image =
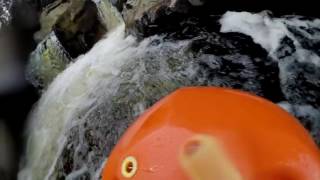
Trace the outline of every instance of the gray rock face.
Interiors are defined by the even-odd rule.
[[[40,41],[36,50],[31,53],[27,72],[27,76],[35,87],[41,90],[47,87],[58,74],[63,71],[68,64],[73,61],[73,59],[86,52],[104,35],[107,30],[99,18],[98,8],[96,4],[92,1],[81,0],[77,1],[67,1],[58,0],[54,1],[39,2],[44,7],[40,17],[41,29],[35,33],[35,40]]]
[[[57,0],[47,6],[42,12],[40,18],[41,30],[35,34],[35,39],[39,41],[43,40],[50,32],[55,31],[59,37],[60,40],[69,53],[72,57],[76,57],[81,54],[86,52],[92,47],[95,42],[97,42],[106,31],[105,27],[101,24],[98,18],[98,11],[96,5],[91,1],[82,0],[72,1],[67,1]]]

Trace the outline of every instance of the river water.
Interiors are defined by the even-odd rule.
[[[320,69],[320,19],[308,19],[298,16],[286,16],[279,18],[272,18],[267,13],[227,12],[218,20],[222,28],[211,39],[217,48],[228,48],[227,53],[207,53],[203,50],[195,52],[193,48],[200,37],[192,38],[185,40],[168,40],[165,35],[157,35],[138,41],[134,36],[126,35],[124,24],[120,21],[111,21],[119,24],[111,23],[115,28],[102,39],[88,52],[80,56],[58,75],[43,94],[30,115],[29,122],[26,132],[27,136],[26,151],[24,157],[21,162],[22,168],[19,174],[19,179],[24,180],[61,179],[99,179],[101,168],[105,163],[110,151],[121,135],[137,116],[161,98],[180,87],[189,86],[215,86],[235,88],[250,92],[267,98],[278,104],[301,120],[319,144],[320,116],[319,105]],[[9,1],[0,1],[0,27],[10,21],[9,9],[10,5]],[[273,98],[273,89],[264,85],[266,81],[279,81],[279,91],[281,98]],[[241,37],[235,40],[228,38],[235,33]],[[277,71],[260,70],[264,67],[271,67]],[[260,51],[258,52],[249,51],[251,45]],[[275,76],[277,80],[268,78]],[[111,15],[106,12],[105,16]]]

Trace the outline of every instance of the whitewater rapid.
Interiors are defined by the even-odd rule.
[[[185,86],[217,86],[237,88],[258,94],[263,92],[261,82],[267,76],[258,73],[257,65],[253,63],[269,60],[263,55],[252,55],[237,51],[237,46],[229,46],[231,54],[224,54],[220,55],[191,52],[191,42],[198,38],[182,41],[176,41],[166,42],[164,37],[154,36],[139,42],[132,36],[125,36],[125,28],[123,24],[108,34],[101,40],[87,53],[81,56],[67,67],[50,85],[41,98],[30,115],[27,133],[27,148],[19,175],[19,180],[55,179],[63,177],[74,179],[81,177],[89,179],[98,179],[103,165],[108,154],[123,132],[137,116],[159,99],[178,88]],[[291,88],[293,74],[297,72],[293,69],[288,69],[289,65],[310,62],[317,65],[319,56],[303,47],[292,33],[288,29],[288,24],[299,26],[304,23],[310,26],[318,22],[306,22],[295,19],[273,19],[264,14],[259,14],[228,12],[220,19],[222,33],[237,32],[251,36],[255,43],[260,44],[269,54],[273,61],[280,69],[279,76],[282,92],[288,101],[279,103],[289,111],[296,112],[302,116],[307,116],[311,113],[319,112],[313,107],[308,105],[309,101],[304,102],[300,95],[293,96],[296,90]],[[283,40],[287,36],[293,39],[295,51],[287,56],[283,56],[283,47],[287,47]],[[213,43],[229,42],[227,38],[217,40]],[[313,57],[309,60],[305,57],[306,53]],[[313,80],[316,76],[308,76]],[[317,120],[318,114],[313,116]],[[291,102],[300,102],[295,105]],[[71,167],[63,167],[70,164]],[[234,72],[230,69],[235,68]]]
[[[127,59],[127,57],[137,55],[143,51],[145,43],[135,48],[136,43],[134,38],[130,36],[125,38],[124,35],[124,26],[121,26],[112,33],[108,34],[107,37],[96,44],[91,51],[79,58],[75,63],[70,65],[63,73],[58,76],[43,95],[30,117],[30,122],[27,134],[29,134],[27,151],[26,153],[27,163],[26,168],[21,171],[19,175],[19,179],[40,179],[42,178],[49,179],[53,170],[56,159],[65,143],[65,138],[64,133],[68,131],[67,126],[71,126],[72,120],[81,110],[95,105],[99,97],[105,90],[103,85],[107,85],[111,78],[119,73],[119,68]]]
[[[232,32],[236,32],[251,36],[255,43],[259,44],[268,51],[270,56],[277,60],[281,59],[278,56],[277,51],[281,45],[281,40],[286,37],[291,38],[296,48],[296,59],[300,62],[311,62],[316,66],[320,66],[320,58],[318,55],[311,51],[302,47],[301,43],[297,37],[287,28],[291,26],[295,28],[308,38],[316,40],[320,39],[320,34],[318,33],[308,32],[307,29],[320,27],[320,19],[309,20],[302,20],[298,17],[276,18],[272,18],[265,12],[255,14],[247,12],[230,12],[225,13],[220,20],[221,25],[221,32],[225,33]]]
[[[147,39],[138,43],[133,36],[125,36],[124,26],[120,26],[115,30],[107,35],[104,39],[100,41],[86,54],[80,57],[55,79],[42,96],[40,100],[31,114],[29,126],[27,132],[28,136],[25,167],[19,174],[19,179],[50,179],[55,177],[54,170],[63,147],[66,145],[66,133],[75,126],[83,123],[92,110],[105,101],[104,98],[118,89],[121,81],[114,81],[115,77],[119,76],[124,65],[128,64],[134,60],[141,59],[151,50],[158,51],[162,46],[150,48],[150,43],[155,37]],[[136,109],[136,115],[140,114],[145,108],[142,104]],[[181,48],[185,43],[180,44],[176,43],[176,49]],[[91,169],[84,166],[79,171]],[[98,173],[91,171],[92,178]],[[68,176],[73,178],[74,174]]]

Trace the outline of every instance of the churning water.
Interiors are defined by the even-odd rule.
[[[317,100],[319,96],[319,51],[316,47],[320,41],[319,20],[303,20],[298,17],[288,17],[273,19],[263,13],[259,14],[228,12],[220,19],[222,33],[237,32],[251,36],[255,43],[260,44],[268,53],[268,57],[257,55],[252,55],[245,52],[229,51],[234,53],[221,55],[200,53],[195,53],[191,50],[193,39],[182,41],[171,41],[159,36],[150,37],[139,42],[132,36],[125,36],[125,26],[121,25],[99,42],[87,53],[81,56],[56,78],[44,93],[30,116],[30,123],[27,131],[28,137],[24,166],[19,175],[20,180],[55,179],[60,178],[73,179],[81,177],[87,179],[98,179],[101,168],[115,143],[133,120],[141,113],[159,99],[178,88],[185,86],[220,86],[237,88],[264,96],[265,91],[259,80],[267,78],[259,72],[254,62],[266,61],[278,65],[281,90],[285,98],[283,102],[276,102],[289,111],[301,118],[310,117],[313,124],[311,131],[316,138],[319,127],[319,105]],[[314,40],[309,43],[308,38]],[[236,72],[230,69],[235,68]],[[305,82],[309,83],[306,87]]]

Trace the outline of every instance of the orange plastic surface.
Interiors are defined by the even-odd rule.
[[[188,139],[197,134],[207,134],[218,140],[221,146],[245,180],[320,180],[320,154],[316,145],[306,131],[295,118],[273,103],[258,97],[238,91],[220,88],[199,88],[185,88],[178,90],[160,101],[143,114],[127,131],[116,146],[111,154],[103,171],[103,180],[123,180],[127,179],[144,180],[180,180],[189,179],[179,164],[179,149]],[[128,155],[136,158],[138,166],[134,176],[129,178],[123,176],[121,169],[123,161]]]

